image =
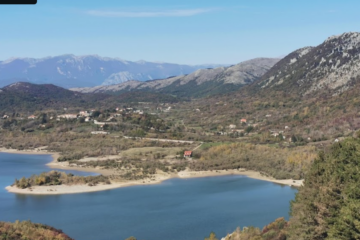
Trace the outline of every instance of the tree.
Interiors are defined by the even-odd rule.
[[[92,117],[96,118],[100,116],[101,112],[97,110],[95,111],[93,111],[91,115]]]
[[[315,160],[305,178],[304,185],[296,195],[295,200],[291,202],[291,207],[290,232],[289,239],[354,239],[360,239],[360,190],[358,186],[360,179],[360,173],[358,170],[360,167],[360,143],[359,139],[348,139],[332,146],[329,152],[321,152]]]
[[[132,236],[126,239],[124,240],[138,240],[134,237]]]
[[[245,130],[246,133],[249,133],[254,130],[254,127],[252,126],[248,126]]]
[[[216,238],[216,236],[214,232],[211,232],[209,236],[210,237],[205,237],[204,240],[218,240],[218,238]]]

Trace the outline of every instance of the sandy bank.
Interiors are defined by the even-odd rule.
[[[141,185],[156,184],[160,183],[165,180],[173,178],[189,178],[208,177],[230,175],[243,175],[251,178],[263,180],[285,185],[293,186],[297,186],[297,187],[302,185],[303,180],[293,180],[289,179],[285,180],[278,180],[263,176],[259,172],[243,170],[239,170],[227,170],[211,171],[182,171],[176,174],[159,173],[152,176],[152,178],[137,180],[118,182],[112,182],[111,184],[107,185],[100,184],[96,186],[80,185],[74,185],[70,186],[66,185],[52,186],[36,186],[29,189],[20,189],[15,187],[9,186],[5,188],[10,192],[21,194],[31,194],[48,195],[82,193],[100,191],[112,189],[137,185]]]
[[[289,179],[283,180],[279,180],[269,177],[261,175],[259,172],[242,169],[235,169],[233,170],[200,171],[191,171],[187,170],[172,174],[161,172],[157,173],[150,179],[135,180],[120,182],[113,182],[109,185],[99,185],[95,186],[79,185],[67,186],[69,185],[49,186],[36,186],[31,189],[21,189],[9,186],[5,188],[10,192],[22,194],[43,194],[47,195],[58,194],[67,194],[100,191],[123,187],[138,185],[157,184],[165,180],[173,178],[191,178],[206,177],[230,175],[243,175],[252,178],[271,182],[284,185],[299,187],[303,184],[303,180],[295,180]],[[17,150],[0,148],[0,152],[20,154],[51,154],[54,160],[46,165],[51,168],[82,171],[97,173],[105,175],[114,175],[118,174],[115,170],[111,170],[95,168],[76,167],[70,166],[68,162],[58,162],[59,153],[49,152],[43,149],[38,149],[22,151]],[[105,156],[100,158],[106,158]]]
[[[289,186],[299,187],[303,184],[303,180],[296,180],[290,179],[278,180],[274,178],[265,176],[258,172],[244,169],[236,169],[232,170],[227,170],[205,171],[183,171],[178,173],[179,178],[185,178],[206,177],[216,176],[233,175],[242,175],[255,179],[262,180]]]
[[[43,186],[37,186],[25,189],[20,189],[16,187],[11,186],[7,186],[5,189],[9,192],[20,194],[46,195],[70,194],[92,192],[108,190],[117,188],[124,187],[139,185],[157,184],[169,178],[160,176],[156,176],[155,178],[132,181],[117,182],[113,182],[110,184],[100,184],[95,186],[81,185],[71,185]]]

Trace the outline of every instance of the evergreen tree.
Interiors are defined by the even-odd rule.
[[[360,176],[360,139],[348,139],[342,142],[334,144],[329,152],[321,152],[312,166],[305,179],[304,185],[297,194],[295,199],[291,204],[291,216],[289,232],[289,240],[314,239],[360,239],[360,190],[359,186]]]

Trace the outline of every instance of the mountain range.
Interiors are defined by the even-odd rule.
[[[222,66],[218,64],[198,65],[184,65],[168,63],[163,63],[140,61],[135,62],[112,58],[101,57],[96,55],[79,56],[71,55],[61,55],[61,56],[41,58],[42,59],[26,58],[14,58],[4,61],[0,61],[0,87],[2,87],[16,82],[23,81],[39,84],[54,84],[65,88],[76,87],[88,87],[100,85],[118,84],[130,80],[146,81],[147,80],[159,79],[191,73],[199,69],[217,67]]]
[[[313,47],[305,47],[294,51],[281,59],[260,58],[247,61],[228,67],[220,67],[212,69],[199,69],[190,74],[158,80],[146,81],[129,81],[120,84],[108,86],[101,86],[90,88],[72,88],[73,92],[67,90],[66,94],[60,87],[56,90],[64,93],[60,95],[57,101],[61,103],[61,98],[74,99],[74,101],[65,101],[74,105],[98,99],[109,98],[110,95],[117,96],[117,100],[126,101],[117,95],[126,93],[132,99],[138,99],[133,96],[146,95],[152,99],[158,94],[163,99],[168,99],[172,95],[172,101],[178,101],[173,97],[196,97],[209,96],[220,93],[228,93],[223,97],[231,99],[243,99],[243,101],[256,101],[262,104],[273,102],[275,107],[279,103],[299,102],[308,99],[308,103],[304,101],[300,106],[313,108],[313,103],[324,104],[331,98],[335,105],[339,105],[335,102],[343,102],[351,96],[355,96],[360,86],[360,33],[351,32],[329,37],[320,45]],[[41,99],[42,88],[49,88],[49,85],[27,85],[22,82],[19,86],[13,84],[0,90],[0,96],[3,108],[15,107],[14,102],[32,99]],[[57,95],[50,92],[44,102]],[[316,97],[321,95],[322,102]],[[337,101],[334,97],[335,96],[341,96]],[[32,89],[30,94],[25,89]],[[22,92],[14,91],[21,88]],[[351,102],[357,102],[356,98]],[[79,101],[75,100],[81,96]]]
[[[220,67],[212,69],[199,69],[192,73],[185,75],[150,81],[140,82],[142,81],[129,81],[115,85],[99,86],[88,88],[74,88],[70,90],[86,93],[105,93],[118,94],[131,91],[142,91],[163,93],[170,94],[180,97],[200,97],[233,91],[237,90],[243,86],[251,83],[257,80],[271,68],[280,59],[272,58],[257,58],[228,67]]]

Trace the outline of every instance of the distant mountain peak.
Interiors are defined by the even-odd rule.
[[[329,89],[336,94],[344,91],[349,88],[349,84],[354,80],[360,76],[360,33],[356,32],[350,32],[339,35],[330,37],[317,47],[308,47],[299,49],[291,53],[280,61],[261,78],[261,80],[256,84],[262,88],[271,88],[293,92],[302,95],[307,95],[325,89]]]
[[[326,42],[330,42],[334,40],[344,39],[347,40],[351,40],[349,41],[356,40],[354,41],[359,42],[360,40],[360,32],[345,32],[345,33],[338,35],[334,35],[329,37],[324,41]]]

